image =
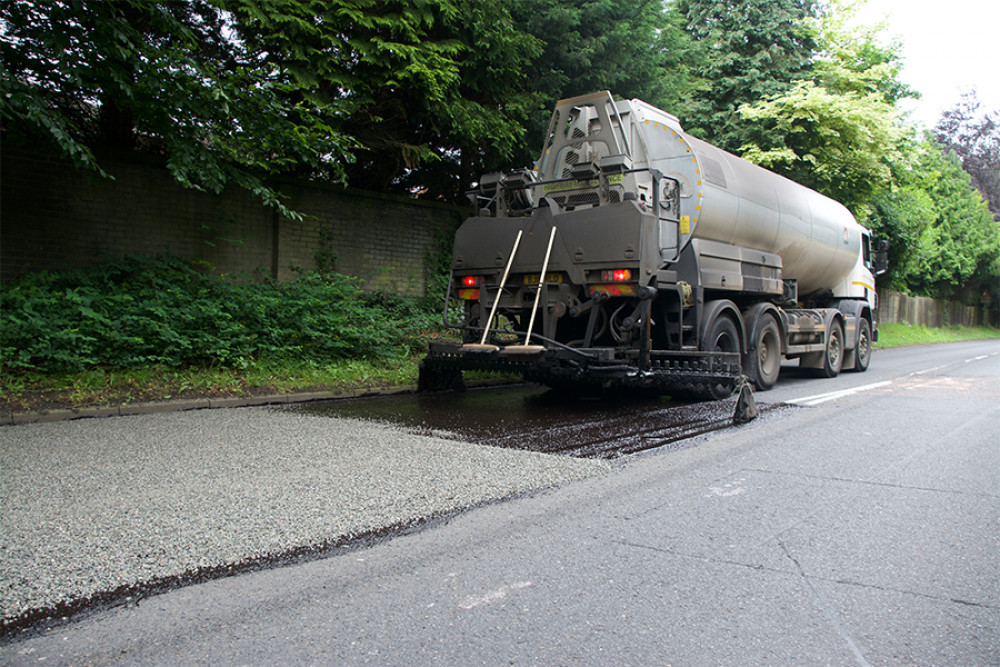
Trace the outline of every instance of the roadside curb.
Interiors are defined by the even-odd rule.
[[[301,403],[326,400],[395,395],[416,392],[416,386],[398,386],[392,387],[336,391],[304,392],[245,397],[228,397],[184,399],[122,404],[118,406],[60,409],[24,412],[4,412],[0,417],[0,425],[19,425],[91,418],[125,416],[197,410]]]

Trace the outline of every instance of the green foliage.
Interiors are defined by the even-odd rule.
[[[350,181],[360,187],[382,190],[429,190],[428,195],[459,199],[462,180],[466,188],[481,160],[495,162],[509,159],[524,136],[523,120],[531,99],[524,96],[525,64],[537,48],[535,40],[515,27],[504,4],[480,0],[459,3],[451,0],[227,0],[242,39],[268,55],[269,61],[294,73],[296,80],[309,87],[312,97],[335,104],[345,112],[332,121],[338,131],[359,141],[355,162],[346,167]]]
[[[943,157],[937,145],[916,146],[912,128],[904,126],[895,106],[902,99],[916,94],[900,81],[900,43],[881,41],[882,26],[854,26],[857,4],[833,1],[817,24],[817,52],[810,81],[801,81],[787,91],[740,108],[746,141],[741,147],[745,158],[774,170],[844,203],[880,237],[890,240],[890,274],[882,280],[896,288],[932,296],[978,298],[981,288],[991,293],[1000,279],[1000,231],[956,159]],[[938,137],[946,138],[945,146],[958,148],[963,158],[979,176],[975,184],[988,193],[997,173],[995,119],[988,114],[977,121],[974,99],[946,114],[937,128]]]
[[[290,216],[269,176],[292,174],[458,202],[480,173],[529,164],[534,159],[553,101],[606,88],[619,97],[640,97],[679,116],[687,130],[840,200],[892,244],[892,285],[936,294],[988,283],[1000,275],[995,229],[986,227],[959,174],[925,156],[916,164],[914,141],[895,113],[898,101],[916,94],[899,80],[901,44],[883,39],[884,25],[857,26],[858,0],[667,0],[520,0],[514,3],[467,0],[120,0],[114,2],[10,0],[0,4],[3,73],[0,107],[4,143],[48,146],[81,167],[106,176],[100,165],[105,152],[128,150],[159,156],[179,183],[213,193],[236,184]],[[106,293],[83,283],[63,287],[57,299],[37,285],[19,327],[36,327],[38,352],[50,363],[74,366],[109,353],[132,359],[210,359],[217,364],[268,352],[264,325],[250,344],[237,336],[225,343],[181,335],[166,321],[189,325],[167,289],[159,289],[107,340],[94,337],[118,306],[131,313],[140,292]],[[939,143],[956,151],[997,218],[1000,177],[996,113],[981,113],[973,96],[943,116],[936,130]],[[207,307],[198,317],[224,330],[251,319],[227,306]],[[301,290],[320,289],[308,280],[335,282],[335,256],[327,243],[315,251],[326,278],[303,276]],[[138,342],[148,335],[161,342],[147,349]],[[929,168],[940,180],[921,178]]]
[[[829,0],[817,24],[817,55],[814,65],[815,80],[825,89],[836,94],[852,92],[861,96],[875,94],[888,105],[895,106],[901,99],[919,97],[919,94],[900,80],[902,65],[902,43],[897,39],[886,40],[884,36],[888,26],[884,20],[869,26],[858,22],[858,14],[864,3],[853,0]]]
[[[740,114],[746,124],[742,135],[747,139],[740,149],[745,158],[774,170],[845,204],[860,218],[864,219],[875,197],[890,190],[897,179],[895,172],[904,168],[911,152],[911,133],[902,123],[896,108],[898,99],[914,95],[898,78],[900,68],[899,43],[882,44],[881,37],[882,26],[855,26],[858,4],[838,0],[832,3],[816,22],[816,57],[809,80],[800,82],[788,90],[740,108]]]
[[[841,202],[856,213],[878,193],[889,188],[893,180],[892,167],[902,159],[906,131],[898,124],[895,110],[874,92],[863,95],[853,92],[834,94],[808,80],[801,83],[784,95],[740,109],[741,116],[753,123],[750,142],[740,147],[745,159],[762,165]]]
[[[964,288],[978,298],[980,290],[994,291],[1000,279],[1000,222],[994,219],[980,193],[971,186],[971,177],[962,168],[958,157],[952,151],[945,156],[936,144],[927,143],[922,146],[914,179],[921,189],[926,192],[932,204],[932,215],[923,229],[914,252],[914,258],[905,276],[905,283],[914,293],[932,296],[953,296]]]
[[[688,30],[700,47],[708,52],[708,60],[696,73],[712,85],[706,94],[690,101],[681,116],[686,129],[733,153],[746,143],[744,132],[746,127],[736,112],[742,106],[784,93],[797,82],[810,76],[816,45],[810,22],[816,11],[812,0],[678,0],[676,8],[687,20]]]
[[[328,101],[321,107],[289,72],[266,61],[266,54],[231,38],[227,15],[214,1],[150,2],[144,0],[37,2],[30,0],[13,0],[0,4],[3,57],[3,93],[0,97],[5,142],[48,145],[81,167],[104,174],[97,155],[106,150],[137,150],[162,156],[175,179],[185,186],[217,193],[231,183],[249,190],[265,203],[288,213],[278,192],[264,182],[267,175],[297,170],[303,166],[338,178],[352,143],[329,124],[342,112]]]
[[[582,3],[563,0],[527,0],[513,5],[512,10],[518,23],[544,44],[542,52],[532,64],[531,89],[541,95],[547,111],[557,99],[607,89],[624,98],[639,97],[655,104],[677,102],[689,89],[690,74],[682,64],[697,52],[683,28],[684,20],[676,11],[664,11],[661,1],[649,0],[626,3],[610,0]]]
[[[366,0],[225,0],[225,4],[235,17],[234,30],[253,51],[263,53],[269,66],[290,72],[295,82],[318,104],[341,111],[329,122],[342,134],[358,141],[357,160],[350,168],[350,181],[371,189],[385,190],[393,177],[406,168],[412,168],[434,158],[434,152],[415,131],[419,122],[413,113],[441,103],[458,81],[458,60],[463,46],[451,38],[438,39],[431,33],[440,23],[457,20],[458,10],[451,0],[421,0],[417,2]]]
[[[529,88],[535,106],[527,120],[529,144],[519,147],[517,164],[526,165],[536,159],[552,108],[559,99],[606,89],[619,98],[639,98],[668,110],[676,109],[708,85],[693,73],[694,68],[705,64],[705,50],[697,47],[685,30],[686,20],[672,7],[665,8],[659,0],[628,2],[601,0],[583,3],[570,0],[522,0],[509,6],[514,23],[541,43],[541,51],[527,66]]]
[[[943,113],[934,130],[937,142],[947,150],[952,150],[959,156],[964,170],[970,174],[973,186],[979,191],[987,202],[995,218],[1000,220],[1000,110],[983,110],[976,94],[973,90],[964,96],[956,106]]]
[[[0,403],[4,408],[19,412],[55,407],[78,407],[125,404],[148,401],[204,397],[276,394],[298,391],[328,390],[350,392],[377,387],[416,386],[418,367],[411,358],[366,360],[350,359],[322,363],[268,358],[240,368],[201,366],[176,367],[155,365],[127,369],[100,367],[70,373],[8,372],[0,376]]]
[[[324,363],[347,359],[397,359],[423,347],[419,333],[435,327],[436,316],[422,310],[411,298],[362,292],[357,280],[338,275],[306,274],[289,283],[259,282],[201,274],[177,258],[124,257],[88,270],[28,275],[5,286],[0,299],[0,351],[5,367],[50,372],[71,371],[100,366],[130,368],[152,365],[181,366],[196,364],[242,369],[261,359],[286,359],[309,363]]]
[[[889,240],[889,245],[887,274],[879,278],[879,284],[903,291],[907,289],[905,276],[916,270],[917,258],[913,251],[918,245],[922,231],[934,216],[934,204],[927,192],[911,181],[906,184],[897,184],[892,189],[878,194],[871,202],[869,216],[865,222],[876,238]]]
[[[539,105],[539,97],[530,91],[528,64],[540,51],[540,42],[521,28],[512,18],[509,4],[482,0],[468,0],[458,4],[459,12],[457,19],[438,26],[434,33],[462,45],[462,54],[458,61],[458,79],[441,100],[425,105],[411,102],[410,125],[420,130],[422,139],[433,150],[433,160],[417,169],[410,169],[396,175],[392,187],[409,192],[421,192],[425,196],[465,203],[464,193],[481,173],[507,168],[529,138],[526,134],[527,120]]]
[[[444,302],[451,279],[451,271],[454,237],[454,231],[440,228],[435,231],[432,248],[424,255],[424,265],[425,289],[424,304],[428,309],[438,311]]]
[[[332,227],[321,227],[319,235],[318,247],[314,253],[314,258],[317,272],[323,275],[328,275],[336,271],[337,256],[333,249],[333,231]]]
[[[28,0],[1,3],[5,95],[0,96],[6,140],[29,144],[44,143],[85,168],[101,171],[101,155],[108,150],[135,150],[160,156],[179,183],[217,193],[231,183],[246,188],[263,201],[293,216],[266,177],[287,173],[348,182],[367,189],[403,191],[457,202],[480,173],[531,162],[553,102],[562,97],[604,88],[673,108],[704,83],[690,73],[702,54],[682,29],[683,20],[656,0],[623,3],[612,0],[526,0],[516,3],[469,0],[202,0],[39,3]]]
[[[581,3],[570,0],[530,0],[502,4],[487,0],[423,0],[419,2],[360,0],[229,0],[241,38],[307,84],[316,99],[335,100],[344,113],[333,124],[340,133],[357,139],[356,161],[346,167],[350,182],[362,188],[419,193],[424,197],[464,202],[463,193],[481,173],[529,164],[535,157],[554,100],[606,87],[622,97],[640,97],[659,104],[673,104],[688,96],[697,85],[687,66],[700,51],[693,48],[675,12],[665,12],[659,0],[625,3],[609,0]]]

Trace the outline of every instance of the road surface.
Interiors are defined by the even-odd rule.
[[[869,372],[820,381],[794,377],[794,369],[758,401],[795,404],[745,426],[700,436],[693,447],[671,451],[652,450],[618,460],[611,472],[460,514],[443,524],[338,556],[189,586],[77,620],[1,647],[3,664],[483,664],[998,665],[1000,657],[1000,341],[877,351]]]

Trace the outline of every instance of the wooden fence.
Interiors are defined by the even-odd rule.
[[[968,326],[996,326],[997,318],[996,311],[984,306],[970,306],[957,302],[925,297],[910,296],[891,290],[879,290],[879,322],[884,323],[902,323],[930,327],[942,327],[959,325]]]

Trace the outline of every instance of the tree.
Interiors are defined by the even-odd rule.
[[[266,203],[286,211],[276,191],[265,183],[266,176],[306,166],[336,177],[342,175],[342,162],[351,147],[350,139],[335,131],[328,121],[339,113],[336,103],[321,107],[287,71],[267,63],[263,54],[230,37],[230,16],[210,0],[163,2],[120,0],[112,2],[14,0],[2,4],[3,94],[0,98],[4,140],[14,143],[42,142],[80,166],[104,174],[100,156],[108,151],[137,150],[161,156],[176,180],[185,186],[219,193],[229,183],[251,190]]]
[[[454,4],[446,0],[410,3],[372,0],[226,0],[237,21],[235,27],[241,39],[264,56],[269,67],[288,71],[311,97],[341,110],[331,122],[338,132],[357,141],[353,164],[346,169],[349,180],[368,189],[385,189],[396,173],[434,157],[420,136],[411,106],[415,98],[425,106],[442,100],[448,87],[457,83],[460,44],[429,39],[429,32],[440,21],[458,16]]]
[[[929,194],[909,177],[905,177],[902,184],[894,183],[891,189],[878,194],[871,200],[869,215],[865,222],[875,237],[889,241],[887,274],[880,280],[880,284],[901,291],[907,291],[906,277],[917,271],[919,258],[915,252],[924,229],[935,216],[935,205]]]
[[[885,104],[896,106],[901,99],[921,97],[900,79],[903,62],[901,54],[902,44],[899,38],[886,38],[888,23],[884,20],[871,24],[861,24],[857,15],[866,0],[828,0],[817,24],[816,42],[818,50],[814,64],[814,81],[832,93],[855,93],[860,95],[877,94]]]
[[[791,89],[797,81],[810,78],[816,44],[808,22],[816,13],[812,0],[677,0],[677,10],[686,18],[688,30],[700,48],[708,52],[707,61],[696,73],[712,85],[706,94],[690,101],[681,115],[686,129],[734,153],[746,143],[746,121],[736,113],[740,107],[780,95]]]
[[[536,160],[553,106],[560,99],[601,90],[609,90],[620,98],[638,98],[670,110],[693,94],[702,83],[691,71],[701,54],[685,31],[683,17],[673,8],[665,8],[660,0],[643,0],[636,2],[609,0],[582,2],[575,0],[521,0],[509,5],[514,22],[541,44],[541,51],[527,66],[527,84],[532,104],[527,121],[527,140],[515,158],[517,164],[526,165]]]
[[[911,132],[904,127],[895,108],[899,98],[914,95],[899,79],[899,43],[881,44],[878,27],[853,27],[856,5],[836,2],[817,24],[817,52],[812,80],[799,82],[789,90],[740,108],[740,115],[747,122],[744,134],[747,142],[739,147],[745,158],[772,169],[845,204],[863,219],[867,214],[869,205],[875,196],[890,189],[896,178],[894,171],[904,169],[912,144]]]
[[[983,111],[975,90],[963,95],[961,101],[953,108],[943,113],[934,129],[934,134],[939,144],[946,150],[952,150],[959,156],[964,170],[970,174],[973,186],[979,191],[987,202],[995,218],[1000,221],[1000,111]]]
[[[266,185],[268,175],[288,174],[348,182],[361,188],[402,191],[456,201],[479,173],[533,160],[553,102],[561,96],[603,88],[658,104],[683,98],[696,83],[686,64],[699,52],[681,29],[676,12],[665,12],[660,0],[623,3],[613,0],[527,0],[516,4],[473,0],[136,0],[111,2],[15,0],[2,5],[5,95],[0,101],[5,141],[29,143],[42,139],[81,166],[99,170],[104,152],[125,150],[159,154],[181,184],[216,192],[234,182],[284,210],[276,191]]]
[[[242,38],[264,52],[276,67],[289,69],[317,97],[344,109],[333,124],[340,133],[357,139],[356,161],[346,168],[350,184],[372,190],[420,191],[426,196],[456,200],[477,165],[509,158],[523,139],[525,108],[531,101],[524,96],[526,65],[538,50],[535,41],[517,28],[504,4],[477,0],[462,3],[445,0],[228,0],[239,21]]]
[[[853,92],[834,94],[812,82],[802,82],[787,94],[740,109],[741,117],[753,123],[752,141],[740,147],[744,158],[773,170],[839,201],[858,214],[874,195],[889,188],[893,180],[893,165],[904,156],[902,144],[907,134],[898,122],[896,111],[873,92],[863,96]]]
[[[544,96],[545,109],[559,99],[607,89],[623,98],[638,97],[655,104],[662,104],[669,92],[678,88],[689,75],[683,68],[673,68],[674,64],[684,58],[691,45],[683,31],[682,18],[674,11],[666,11],[661,0],[643,0],[625,3],[618,0],[598,0],[583,3],[571,0],[524,0],[513,5],[513,15],[524,30],[543,43],[543,50],[531,65],[531,89]]]
[[[468,0],[461,3],[459,19],[440,27],[441,33],[461,44],[463,55],[460,60],[458,81],[443,101],[428,110],[430,135],[429,144],[435,152],[435,160],[418,169],[406,173],[397,183],[409,190],[426,190],[429,195],[464,202],[463,194],[482,173],[506,168],[519,157],[528,138],[526,130],[530,118],[540,104],[539,96],[530,90],[529,65],[541,52],[541,42],[520,28],[507,5],[489,0]]]
[[[945,155],[937,144],[927,143],[922,146],[914,179],[928,195],[932,203],[932,217],[922,231],[916,248],[914,259],[905,277],[906,285],[916,293],[931,296],[952,297],[963,291],[977,296],[983,288],[993,290],[1000,279],[1000,223],[994,219],[981,195],[972,186],[970,177],[962,168],[958,157],[953,151]]]
[[[677,115],[687,108],[691,100],[696,100],[708,95],[712,84],[698,73],[707,69],[708,53],[692,37],[686,30],[686,19],[677,9],[673,2],[667,4],[664,23],[657,30],[654,48],[661,57],[657,74],[660,80],[659,98],[653,97],[648,100],[653,104]]]

